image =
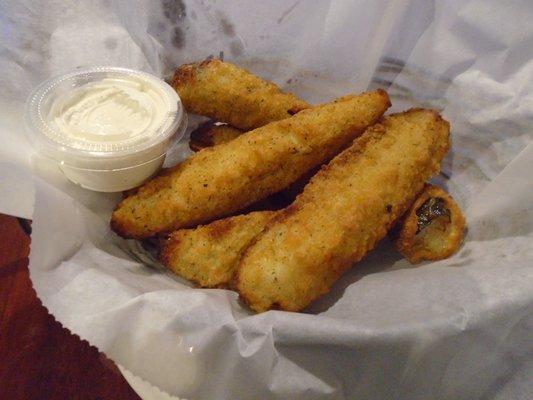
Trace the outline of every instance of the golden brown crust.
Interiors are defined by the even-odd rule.
[[[282,92],[275,84],[266,81],[235,65],[215,59],[211,59],[198,63],[181,65],[175,72],[171,84],[178,93],[187,111],[206,116],[228,124],[244,131],[251,130],[277,120],[288,118],[297,112],[310,107],[309,104],[290,93]]]
[[[281,118],[286,118],[310,107],[306,102],[295,97],[291,94],[282,93],[273,83],[267,81],[263,81],[258,77],[254,77],[256,86],[261,88],[274,86],[277,90],[276,94],[272,96],[265,96],[260,99],[262,109],[267,110],[271,114],[270,121],[265,118],[260,118],[261,121],[268,122],[272,122]],[[204,148],[209,147],[228,142],[244,132],[230,125],[212,121],[208,121],[200,126],[192,132],[189,143],[189,147],[196,152]],[[253,115],[257,113],[257,106],[256,102],[251,101],[251,86],[248,82],[246,85],[246,91],[235,96],[240,96],[241,111],[243,115]],[[195,69],[193,65],[186,65],[179,68],[176,72],[174,82],[176,87],[180,88],[186,85],[191,85]],[[289,107],[286,112],[276,112],[276,108],[281,106],[280,97],[285,98],[290,102]],[[205,68],[211,66],[211,68],[218,69],[217,64],[222,61],[216,60],[208,60],[200,64]],[[236,70],[232,72],[240,74],[240,78],[247,77],[251,74],[243,70]],[[233,108],[236,99],[232,98],[229,106]],[[198,90],[202,90],[202,83],[198,83]],[[233,86],[239,88],[238,82],[233,82]],[[240,82],[243,88],[246,82]],[[244,101],[246,95],[250,101]],[[216,111],[220,112],[221,106]],[[228,67],[233,68],[230,63]],[[246,109],[247,106],[252,108]]]
[[[167,239],[160,242],[161,244],[159,257],[161,262],[178,275],[191,280],[200,287],[230,287],[235,269],[241,253],[252,241],[255,236],[263,230],[268,221],[275,219],[281,213],[288,213],[292,208],[282,211],[274,211],[288,206],[301,191],[312,175],[310,174],[282,192],[273,195],[253,205],[253,209],[245,212],[240,215],[226,218],[192,229],[184,229],[171,233]],[[313,169],[312,174],[317,172]]]
[[[183,229],[171,233],[167,239],[161,240],[159,258],[160,262],[173,272],[182,277],[192,281],[200,287],[227,287],[233,276],[239,257],[246,246],[264,227],[269,218],[273,216],[275,212],[264,211],[231,217],[215,221],[209,224],[192,229]]]
[[[328,160],[344,148],[370,125],[380,118],[391,103],[385,92],[376,91],[349,97],[344,100],[305,110],[288,119],[275,122],[246,133],[227,143],[202,150],[183,162],[141,186],[136,194],[125,199],[119,204],[112,215],[111,228],[120,235],[129,238],[142,238],[182,228],[190,227],[232,214],[286,187],[300,178],[313,168]]]
[[[427,183],[423,190],[405,214],[400,220],[391,235],[395,246],[401,254],[413,264],[426,260],[438,260],[446,258],[456,252],[462,242],[465,225],[465,219],[459,207],[452,197],[439,187]]]
[[[441,161],[449,146],[449,125],[436,112],[429,110],[413,110],[384,118],[370,129],[314,176],[292,205],[269,221],[265,230],[253,239],[252,244],[244,251],[235,276],[235,285],[242,299],[256,312],[265,311],[274,307],[285,310],[298,311],[308,305],[311,301],[327,292],[338,277],[356,261],[360,260],[387,232],[395,220],[406,211],[428,178],[439,170]]]

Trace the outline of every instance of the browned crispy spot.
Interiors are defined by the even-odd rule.
[[[175,71],[173,77],[171,81],[171,85],[175,88],[184,84],[189,81],[193,79],[194,75],[192,68],[188,65],[182,65]]]
[[[292,116],[301,111],[310,107],[301,104],[300,105],[296,105],[287,110],[287,113]]]
[[[211,237],[217,239],[215,238],[221,237],[231,229],[234,225],[234,221],[230,218],[224,218],[226,219],[219,220],[212,223],[211,226],[209,233]]]
[[[128,231],[127,226],[121,223],[121,221],[117,219],[111,219],[110,224],[111,230],[118,234],[118,235],[123,237],[126,238],[131,238],[131,235],[128,234]]]
[[[201,61],[198,65],[200,68],[205,67],[211,64],[221,64],[222,61],[218,59],[214,58],[206,58],[205,60]]]
[[[388,94],[385,90],[381,89],[377,89],[377,91],[382,97],[386,98],[387,102],[387,106],[390,107],[392,105],[390,99],[389,95]]]
[[[277,215],[274,217],[273,222],[274,220],[277,221],[282,220],[288,217],[293,214],[294,214],[298,211],[298,207],[295,205],[291,205],[283,210]]]
[[[139,188],[140,187],[134,187],[136,188],[129,189],[122,192],[122,195],[123,199],[134,195],[138,192]]]
[[[172,81],[172,86],[183,84],[193,79],[197,74],[199,69],[205,68],[211,64],[220,64],[222,60],[212,58],[208,58],[200,62],[192,63],[188,64],[184,64],[178,67],[175,71]]]

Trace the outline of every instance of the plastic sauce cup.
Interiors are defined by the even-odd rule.
[[[137,187],[157,172],[163,164],[167,150],[184,135],[187,124],[187,117],[178,94],[164,81],[150,74],[140,71],[114,67],[94,67],[70,72],[42,83],[28,98],[25,115],[27,130],[30,142],[38,152],[55,161],[69,180],[85,188],[102,192],[117,192]]]

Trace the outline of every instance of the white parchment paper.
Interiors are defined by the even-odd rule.
[[[525,399],[531,396],[533,305],[533,71],[533,4],[529,1],[318,1],[77,1],[27,1],[0,2],[0,212],[34,218],[29,271],[38,296],[59,322],[138,376],[170,394],[192,399],[346,399]],[[115,65],[142,69],[166,77],[180,64],[219,55],[273,81],[311,102],[326,101],[333,97],[371,87],[385,87],[392,97],[394,111],[413,106],[436,107],[452,124],[453,146],[436,181],[447,188],[464,208],[469,228],[464,247],[450,259],[412,268],[385,241],[336,283],[332,292],[301,313],[273,312],[251,315],[230,291],[194,289],[187,283],[140,261],[134,243],[122,240],[108,230],[109,215],[120,196],[88,192],[68,182],[54,165],[32,153],[24,137],[23,114],[24,100],[35,85],[51,76],[84,65]],[[167,163],[175,163],[188,154],[185,143],[175,148]]]

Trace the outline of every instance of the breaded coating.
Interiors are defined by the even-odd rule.
[[[189,143],[190,150],[197,152],[205,148],[228,142],[239,136],[243,133],[242,131],[229,125],[218,123],[211,121],[207,121],[191,132]]]
[[[383,90],[343,97],[342,100],[305,110],[288,119],[274,122],[244,134],[227,143],[202,150],[160,176],[141,186],[136,194],[123,200],[112,213],[111,228],[121,236],[131,238],[142,238],[182,228],[191,227],[234,213],[290,185],[316,166],[323,164],[347,146],[370,125],[377,121],[390,105],[389,98]]]
[[[192,229],[186,229],[175,231],[167,238],[161,240],[159,257],[162,264],[181,277],[191,280],[200,287],[228,287],[243,251],[260,232],[264,230],[268,222],[280,211],[258,211],[226,218]],[[447,258],[457,250],[461,242],[465,225],[465,221],[461,211],[451,197],[442,189],[427,183],[423,190],[418,195],[410,209],[404,214],[389,233],[399,252],[411,262],[415,263],[425,260],[435,260]]]
[[[293,114],[297,111],[310,107],[306,102],[297,98],[291,94],[286,94],[280,91],[275,84],[261,79],[229,63],[224,63],[219,60],[204,61],[205,64],[210,63],[203,68],[217,68],[219,73],[218,79],[224,79],[223,70],[231,70],[234,75],[238,75],[232,83],[234,89],[246,87],[239,99],[240,111],[244,116],[257,115],[258,102],[251,99],[248,88],[251,87],[249,80],[256,82],[253,87],[261,88],[261,93],[268,86],[277,93],[272,96],[257,95],[259,92],[252,94],[259,99],[260,110],[268,109],[272,114],[269,120],[261,119],[265,122],[271,122],[288,117],[285,104],[287,100],[291,106],[288,114]],[[224,123],[209,121],[200,126],[191,133],[189,147],[195,152],[205,148],[228,142],[243,133],[243,131]],[[217,96],[218,106],[216,112],[220,112],[220,110],[234,107],[235,98]],[[192,75],[189,71],[195,63],[181,67],[176,72],[176,77],[182,76],[185,70],[187,75]],[[186,101],[191,104],[198,96],[198,92],[183,92],[190,94]],[[205,80],[213,91],[213,80]],[[183,91],[181,85],[175,84],[176,88]],[[174,81],[184,80],[175,77]],[[220,68],[220,62],[224,68]],[[260,127],[257,123],[254,127]],[[222,103],[227,100],[227,104]],[[248,105],[252,107],[247,109]]]
[[[439,187],[427,184],[410,208],[400,220],[395,228],[391,232],[393,243],[400,253],[412,263],[417,263],[424,260],[438,260],[446,258],[456,252],[462,241],[465,225],[465,219],[459,207],[452,197]]]
[[[384,237],[394,221],[406,211],[422,188],[425,181],[440,169],[440,163],[449,147],[449,124],[434,111],[417,109],[387,117],[371,128],[313,177],[294,203],[271,220],[265,230],[255,238],[241,258],[235,277],[235,286],[241,297],[254,311],[261,312],[271,309],[298,311],[305,307],[313,300],[329,291],[335,280],[354,263],[358,261]]]
[[[275,211],[262,211],[227,218],[215,221],[207,225],[200,226],[194,229],[184,229],[175,231],[167,238],[160,241],[159,261],[177,275],[192,281],[198,286],[207,288],[218,287],[226,287],[232,279],[236,265],[242,252],[253,238],[259,234],[271,217],[275,215]]]
[[[182,65],[175,71],[171,84],[179,95],[187,111],[209,117],[244,131],[254,129],[274,121],[285,119],[310,106],[309,104],[290,93],[284,93],[275,84],[268,82],[249,72],[232,64],[216,59],[212,59],[196,63]]]
[[[173,272],[182,277],[190,280],[200,287],[227,287],[230,283],[242,252],[251,242],[266,226],[269,220],[294,201],[295,196],[302,192],[305,185],[317,171],[313,169],[309,175],[302,178],[283,191],[274,194],[251,206],[249,210],[244,210],[242,214],[214,221],[209,224],[190,229],[183,229],[172,232],[169,236],[159,241],[159,261]]]

